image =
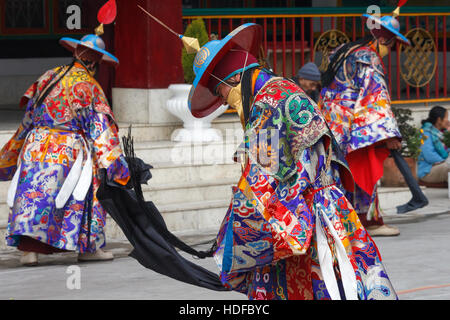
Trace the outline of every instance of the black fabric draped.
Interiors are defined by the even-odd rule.
[[[97,197],[103,207],[119,226],[133,247],[130,256],[137,260],[141,265],[154,271],[180,281],[201,287],[217,291],[229,291],[222,284],[218,275],[186,259],[177,252],[176,248],[200,258],[212,257],[215,245],[208,251],[198,251],[183,242],[169,231],[160,212],[152,202],[144,200],[141,188],[141,183],[145,183],[151,176],[149,171],[151,167],[135,157],[132,148],[132,141],[129,134],[128,138],[124,138],[124,147],[130,169],[132,183],[125,188],[107,180],[106,175],[106,170],[102,169],[100,173],[101,184],[97,192]]]

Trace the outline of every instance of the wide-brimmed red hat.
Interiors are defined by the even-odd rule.
[[[195,117],[199,118],[207,116],[213,112],[221,106],[222,102],[220,98],[214,94],[213,90],[220,80],[210,81],[213,77],[221,78],[213,73],[217,65],[223,62],[225,67],[230,65],[230,69],[225,68],[221,65],[219,69],[222,77],[226,72],[228,76],[237,70],[241,72],[246,68],[258,65],[255,61],[259,51],[261,43],[262,26],[252,23],[247,23],[237,28],[221,40],[214,40],[207,43],[199,50],[195,58],[193,70],[196,75],[190,93],[188,102],[191,112]],[[247,64],[230,64],[230,52],[236,52],[235,57],[242,56],[239,52],[249,52]],[[227,59],[224,59],[227,54]],[[239,69],[231,70],[235,68]]]

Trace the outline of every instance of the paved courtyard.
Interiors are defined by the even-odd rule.
[[[125,243],[110,243],[109,247],[117,256],[115,261],[78,264],[74,254],[62,254],[46,257],[38,267],[29,268],[20,266],[17,261],[18,253],[11,251],[0,254],[0,299],[124,299],[128,300],[143,299],[162,299],[175,300],[182,299],[205,300],[226,300],[247,299],[244,295],[233,292],[216,292],[196,287],[176,281],[144,268],[135,260],[127,256],[131,248]],[[448,248],[450,241],[450,214],[443,214],[421,219],[397,224],[401,231],[401,236],[375,239],[394,287],[402,300],[415,299],[450,299],[450,252]],[[217,268],[213,259],[195,260],[199,264],[215,272]],[[77,272],[81,275],[79,283],[74,282],[71,277]]]

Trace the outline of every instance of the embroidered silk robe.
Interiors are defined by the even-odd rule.
[[[372,47],[361,47],[350,54],[339,69],[334,80],[328,87],[324,87],[321,92],[321,98],[318,105],[323,114],[325,119],[344,153],[356,182],[355,192],[346,194],[359,214],[368,213],[368,217],[377,219],[381,215],[378,203],[377,183],[383,174],[383,161],[389,154],[389,150],[383,146],[383,140],[395,137],[402,138],[398,126],[390,107],[391,103],[387,85],[385,79],[382,60]]]
[[[92,252],[105,245],[104,229],[106,220],[106,214],[96,197],[96,191],[99,185],[98,172],[99,168],[105,168],[109,179],[123,185],[128,182],[129,176],[127,164],[121,150],[117,126],[106,98],[100,86],[81,64],[75,63],[68,73],[56,84],[40,105],[35,104],[47,86],[57,79],[67,70],[68,66],[56,68],[45,73],[27,90],[22,101],[27,103],[26,113],[18,130],[0,152],[0,180],[12,180],[8,196],[10,211],[8,222],[6,241],[9,246],[19,246],[21,237],[26,236],[57,249],[82,252]]]
[[[271,78],[256,92],[246,129],[245,140],[243,146],[243,173],[237,186],[233,188],[233,197],[217,238],[218,247],[215,254],[222,281],[227,287],[245,294],[252,299],[397,299],[396,294],[385,271],[377,247],[360,222],[354,209],[343,193],[344,186],[351,190],[353,186],[353,179],[325,121],[314,102],[309,99],[303,91],[292,82],[279,78]]]

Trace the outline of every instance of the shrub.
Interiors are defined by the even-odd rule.
[[[446,147],[450,148],[450,131],[445,131],[444,134],[444,143]]]
[[[422,136],[419,128],[417,128],[408,123],[414,119],[411,116],[412,112],[408,109],[398,108],[393,107],[392,110],[394,114],[399,127],[399,130],[403,138],[402,143],[402,147],[401,152],[402,156],[414,158],[416,160],[417,160],[421,150],[422,141],[421,143]]]
[[[192,21],[188,26],[184,35],[188,37],[197,38],[201,47],[206,43],[207,43],[209,39],[203,19],[199,18]],[[182,65],[184,74],[184,78],[186,83],[192,84],[195,78],[195,75],[193,71],[193,64],[196,53],[191,54],[187,54],[186,50],[183,46],[182,53]]]

